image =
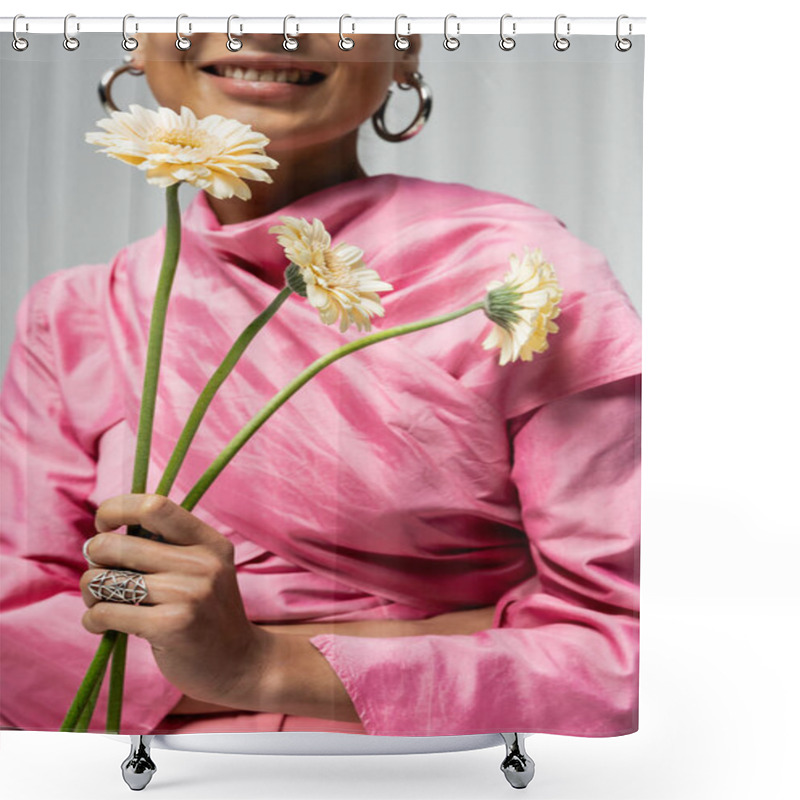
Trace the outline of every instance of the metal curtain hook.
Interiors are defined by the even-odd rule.
[[[507,51],[514,49],[516,42],[513,36],[505,35],[504,28],[505,20],[512,18],[512,14],[503,14],[500,20],[500,40],[499,45],[502,50]],[[512,21],[512,34],[516,34],[516,23]]]
[[[298,43],[297,39],[290,37],[288,33],[287,26],[289,20],[297,20],[293,15],[288,15],[284,18],[283,29],[283,33],[284,39],[283,44],[283,48],[288,51],[295,51],[298,47]],[[299,33],[299,26],[296,22],[296,33]]]
[[[67,14],[64,19],[64,37],[63,46],[66,50],[71,51],[77,50],[80,44],[79,40],[75,37],[69,35],[68,28],[68,23],[71,18],[75,18],[76,14]],[[80,30],[78,22],[76,24],[76,31]]]
[[[566,50],[570,47],[570,43],[569,39],[559,34],[558,26],[561,19],[565,19],[568,17],[564,14],[560,14],[555,17],[554,26],[554,34],[555,38],[553,47],[557,50],[562,52]],[[571,27],[569,22],[567,22],[566,29],[567,37],[570,33],[570,29]]]
[[[407,19],[407,15],[398,15],[395,19],[395,39],[394,46],[397,50],[402,51],[409,49],[410,44],[409,40],[399,34],[399,23],[400,19]],[[410,35],[411,31],[410,27],[410,23],[407,23],[408,31],[407,35]]]
[[[231,32],[231,22],[235,19],[239,19],[239,17],[235,15],[228,16],[227,25],[227,38],[228,40],[226,44],[227,49],[232,52],[237,52],[242,49],[243,44],[242,40],[234,37]],[[242,26],[240,24],[240,34],[242,30]]]
[[[630,18],[626,15],[621,15],[617,17],[616,24],[616,39],[615,46],[618,51],[625,52],[631,49],[632,43],[630,39],[621,37],[621,20]],[[632,35],[632,26],[630,22],[628,24],[628,35]]]
[[[354,19],[348,14],[343,14],[339,20],[339,48],[346,51],[350,50],[354,47],[355,43],[353,39],[344,36],[343,31],[343,24],[345,19]],[[352,32],[355,32],[355,23],[351,23],[352,27]]]
[[[187,38],[183,36],[180,30],[181,19],[189,18],[187,14],[179,14],[176,19],[176,48],[182,51],[188,50],[191,45],[191,41]],[[189,31],[191,34],[191,23],[189,23]]]
[[[456,51],[460,45],[460,41],[457,37],[460,33],[460,22],[456,21],[456,36],[451,36],[448,32],[448,24],[450,19],[457,19],[457,15],[453,14],[447,14],[444,20],[444,36],[443,47],[449,51]]]
[[[12,42],[12,46],[17,52],[21,52],[28,48],[29,43],[26,39],[19,36],[17,32],[17,21],[20,19],[25,19],[25,15],[18,14],[13,18],[12,29],[12,33],[13,37]],[[27,22],[26,24],[26,31],[27,29]]]
[[[136,49],[139,43],[137,39],[128,35],[127,32],[127,20],[136,18],[131,14],[127,14],[123,17],[122,28],[122,46],[126,51],[130,52]],[[134,27],[138,30],[138,24]]]

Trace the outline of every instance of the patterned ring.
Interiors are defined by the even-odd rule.
[[[88,588],[93,597],[100,601],[104,601],[137,605],[144,601],[148,597],[148,592],[144,577],[141,573],[121,570],[105,570],[90,582]]]

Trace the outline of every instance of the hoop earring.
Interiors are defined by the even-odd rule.
[[[131,62],[133,60],[129,56],[125,58],[125,63],[118,67],[110,69],[102,75],[98,87],[98,93],[100,102],[104,109],[109,115],[113,112],[120,110],[114,102],[111,95],[112,86],[115,80],[122,74],[127,73],[137,76],[144,74],[143,70],[134,67]]]
[[[380,107],[372,117],[373,126],[377,134],[383,139],[390,142],[399,142],[404,141],[418,134],[429,118],[432,107],[432,92],[429,86],[424,82],[420,73],[415,72],[408,78],[406,83],[398,83],[398,87],[402,90],[416,89],[419,103],[416,116],[406,128],[397,133],[392,133],[387,130],[384,119],[384,115],[392,94],[392,89],[388,91],[386,98]]]

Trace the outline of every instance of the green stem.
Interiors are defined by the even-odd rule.
[[[181,240],[181,223],[178,193],[180,182],[166,188],[166,231],[164,252],[151,315],[147,348],[132,481],[132,493],[146,493],[149,460],[166,319],[169,298],[179,259]],[[125,661],[127,634],[120,632],[116,646],[120,650],[112,662],[107,723],[109,732],[119,731],[123,698]],[[128,535],[138,535],[138,526],[129,526]]]
[[[144,379],[137,435],[137,443],[133,470],[132,493],[146,493],[147,478],[159,373],[168,300],[176,270],[180,251],[181,235],[180,209],[178,199],[179,183],[168,187],[166,191],[167,218],[165,247],[151,318],[145,366]]]
[[[127,644],[127,634],[120,632],[114,651],[110,671],[106,729],[106,733],[119,733],[121,719]]]
[[[99,646],[79,688],[59,731],[73,731],[81,716],[94,693],[95,685],[102,683],[107,665],[119,633],[115,631],[107,631],[103,636]]]
[[[220,387],[234,368],[250,343],[257,334],[269,321],[293,291],[287,285],[276,297],[271,304],[252,321],[239,336],[199,396],[181,433],[155,493],[161,495],[167,496],[175,480],[201,422],[209,406]]]
[[[88,731],[102,686],[104,675],[101,675],[95,683],[90,696],[74,728],[74,732],[84,732]]]
[[[485,308],[482,300],[456,311],[417,322],[394,327],[362,337],[347,344],[316,360],[278,393],[239,431],[207,469],[185,497],[180,506],[190,511],[201,498],[224,468],[255,433],[283,404],[318,373],[326,367],[347,355],[381,341],[448,322],[471,312]]]

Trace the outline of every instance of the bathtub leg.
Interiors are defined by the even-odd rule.
[[[129,755],[121,765],[123,779],[132,790],[138,791],[144,789],[149,783],[157,768],[150,756],[150,745],[153,735],[131,735],[131,749]]]
[[[523,736],[517,733],[502,733],[506,748],[506,756],[500,767],[510,785],[518,789],[524,789],[534,777],[535,766],[533,761],[525,750]]]

